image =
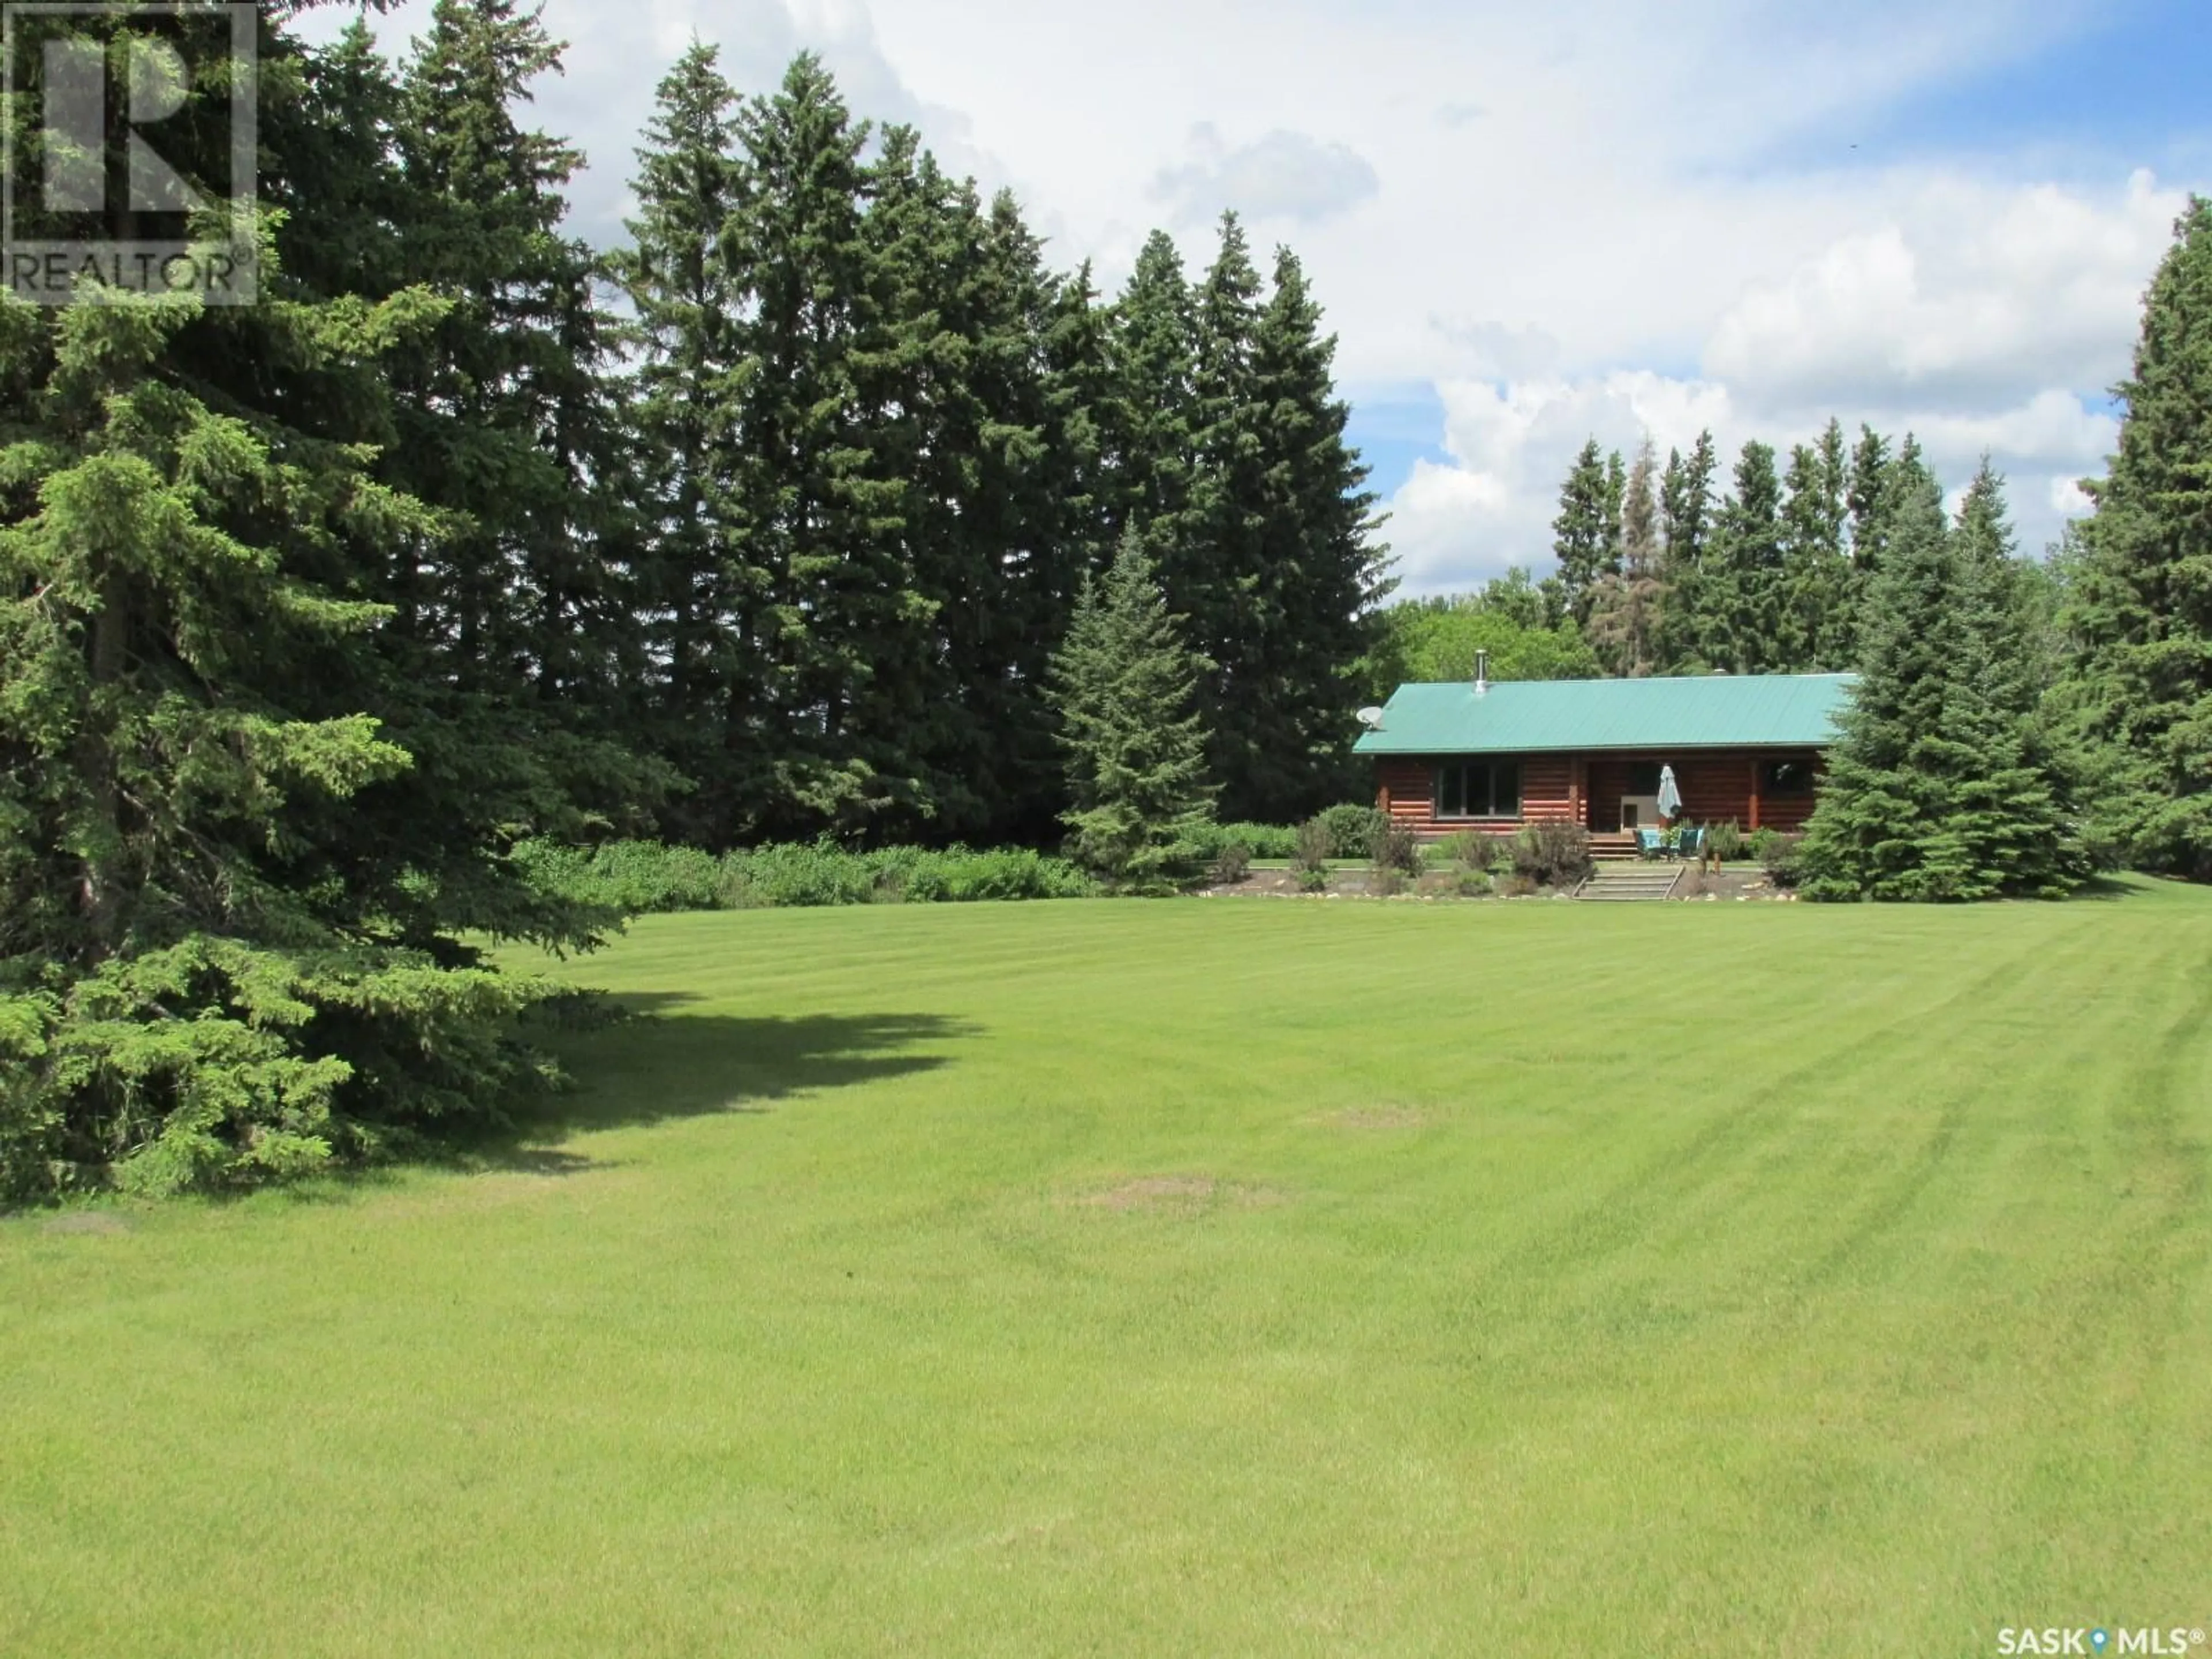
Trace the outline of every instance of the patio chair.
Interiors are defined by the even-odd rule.
[[[1656,858],[1662,848],[1662,835],[1658,829],[1648,827],[1638,827],[1634,832],[1638,843],[1640,859],[1650,860]]]
[[[1699,855],[1705,832],[1702,827],[1693,826],[1681,830],[1677,853],[1679,857],[1685,861],[1696,860]]]

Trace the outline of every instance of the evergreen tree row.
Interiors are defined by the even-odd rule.
[[[696,787],[673,816],[686,836],[711,843],[823,830],[1031,839],[1048,833],[1063,796],[1046,668],[1083,588],[1133,526],[1208,668],[1197,692],[1210,769],[1229,811],[1286,818],[1330,799],[1342,785],[1347,721],[1382,568],[1319,313],[1295,256],[1282,249],[1263,284],[1236,217],[1224,216],[1217,259],[1194,283],[1164,234],[1151,238],[1120,298],[1102,305],[1087,271],[1052,273],[1013,199],[946,176],[910,130],[855,120],[817,61],[801,57],[773,95],[742,99],[702,44],[664,82],[635,185],[640,210],[617,270],[637,319],[631,404],[647,467],[639,581],[644,731]]]
[[[1917,466],[1918,449],[1910,435],[1893,453],[1888,439],[1864,427],[1855,447],[1832,420],[1814,444],[1793,446],[1784,469],[1773,447],[1754,440],[1743,446],[1724,489],[1711,434],[1702,433],[1688,455],[1671,450],[1662,468],[1648,438],[1631,465],[1588,441],[1565,480],[1553,528],[1557,569],[1542,585],[1552,617],[1572,619],[1612,675],[1831,672],[1850,666],[1860,647],[1856,619],[1887,536],[1886,483],[1895,470]]]
[[[2011,545],[1999,479],[1985,463],[1965,495],[1954,522],[1947,523],[1936,481],[1917,457],[1902,456],[1887,472],[1879,507],[1887,542],[1858,616],[1858,673],[1802,851],[1808,897],[1958,901],[2003,896],[2062,897],[2089,872],[2075,798],[2078,770],[2044,708],[2049,684],[2034,648],[2034,591]]]

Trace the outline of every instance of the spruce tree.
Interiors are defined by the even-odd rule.
[[[1212,665],[1200,682],[1199,710],[1209,734],[1209,769],[1234,817],[1273,812],[1268,799],[1283,793],[1272,775],[1284,740],[1297,738],[1273,703],[1273,659],[1279,640],[1294,625],[1267,549],[1269,478],[1255,361],[1261,288],[1242,226],[1232,212],[1221,219],[1218,252],[1193,294],[1194,349],[1191,422],[1195,445],[1189,507],[1180,535],[1164,544],[1160,563],[1162,586],[1183,622],[1190,644]]]
[[[1855,574],[1863,586],[1879,566],[1885,538],[1881,520],[1884,504],[1890,498],[1887,489],[1890,471],[1898,459],[1892,455],[1888,439],[1863,423],[1859,438],[1851,451],[1846,488],[1846,504],[1850,518],[1851,553]]]
[[[2125,405],[2118,445],[2105,477],[2087,483],[2095,510],[2081,530],[2083,553],[2066,618],[2081,648],[2064,696],[2075,727],[2096,761],[2095,827],[2100,843],[2142,868],[2212,880],[2212,203],[2193,198],[2148,289],[2130,377],[2115,390]]]
[[[560,67],[562,47],[516,0],[439,0],[403,77],[398,148],[418,222],[404,241],[407,276],[453,301],[430,349],[410,359],[402,385],[402,440],[392,453],[396,481],[453,516],[453,530],[404,599],[407,626],[443,643],[461,683],[504,694],[512,683],[526,681],[562,725],[599,726],[629,689],[623,662],[632,602],[616,548],[627,545],[618,476],[621,445],[605,380],[612,345],[593,293],[599,263],[583,242],[562,234],[566,187],[583,158],[562,139],[524,127],[518,116],[535,79]]]
[[[1255,769],[1249,805],[1254,817],[1270,822],[1293,822],[1357,788],[1351,746],[1357,728],[1345,715],[1359,702],[1359,673],[1375,643],[1376,608],[1395,585],[1388,574],[1388,550],[1373,539],[1375,496],[1366,487],[1370,470],[1346,439],[1351,412],[1334,384],[1335,337],[1323,331],[1322,314],[1296,256],[1286,247],[1277,250],[1269,297],[1257,322],[1252,362],[1256,429],[1265,467],[1260,557],[1280,622],[1266,661],[1261,695],[1273,726],[1270,749]]]
[[[1787,496],[1782,513],[1782,580],[1778,665],[1789,672],[1831,671],[1847,665],[1850,651],[1851,580],[1845,547],[1847,459],[1840,425],[1832,419],[1816,447],[1795,446],[1785,483]]]
[[[902,473],[902,438],[894,415],[901,365],[925,319],[884,315],[880,248],[864,223],[873,179],[864,156],[873,130],[854,118],[818,58],[802,53],[774,94],[750,101],[738,118],[743,184],[725,240],[743,302],[734,338],[740,373],[729,411],[743,440],[731,484],[743,511],[753,591],[742,601],[737,629],[759,672],[734,684],[722,726],[731,765],[733,828],[743,837],[860,831],[884,818],[909,822],[935,811],[923,757],[935,651],[932,602],[918,587],[907,541],[913,480]]]
[[[629,337],[634,363],[627,420],[635,440],[636,506],[647,543],[635,594],[652,662],[648,704],[638,736],[673,763],[693,785],[664,821],[683,839],[711,845],[726,841],[733,816],[723,718],[737,686],[757,671],[738,622],[759,577],[748,563],[744,505],[732,489],[742,439],[731,416],[739,363],[735,332],[740,303],[722,240],[740,185],[735,135],[736,92],[719,71],[717,49],[695,42],[661,82],[637,159],[629,246],[615,256],[614,270],[634,314]]]
[[[1872,581],[1863,616],[1863,659],[1803,849],[1808,897],[1934,901],[2063,894],[2083,868],[2061,774],[2041,733],[2034,689],[2006,659],[2018,658],[2018,611],[2008,605],[2002,501],[1992,477],[1958,531],[1944,525],[1937,483],[1912,453],[1892,463],[1880,508],[1886,555]]]
[[[1064,815],[1072,856],[1120,890],[1164,891],[1189,872],[1195,836],[1212,819],[1212,792],[1206,777],[1204,727],[1194,704],[1198,679],[1206,665],[1184,642],[1179,619],[1170,612],[1137,527],[1130,527],[1103,578],[1086,579],[1052,671],[1052,696],[1062,720],[1071,805]]]
[[[1588,622],[1597,582],[1608,572],[1608,562],[1618,555],[1618,500],[1610,488],[1608,462],[1592,436],[1578,453],[1561,489],[1559,512],[1553,523],[1557,606],[1579,627]]]
[[[1754,440],[1745,443],[1734,472],[1734,488],[1716,517],[1700,586],[1699,654],[1707,665],[1736,673],[1763,673],[1786,665],[1784,629],[1785,606],[1781,492],[1771,447]]]
[[[1180,252],[1164,231],[1154,231],[1143,246],[1127,283],[1112,307],[1109,337],[1110,386],[1100,413],[1102,447],[1111,492],[1110,526],[1117,544],[1123,526],[1134,522],[1146,538],[1147,551],[1162,568],[1179,568],[1185,560],[1195,444],[1196,320]]]
[[[1620,574],[1623,566],[1625,528],[1624,518],[1627,488],[1627,470],[1620,451],[1608,452],[1606,463],[1604,528],[1605,544],[1599,567],[1601,576]]]
[[[1713,482],[1717,468],[1717,450],[1710,431],[1701,432],[1687,459],[1672,450],[1662,481],[1660,501],[1664,545],[1661,577],[1668,595],[1660,619],[1656,651],[1659,672],[1672,674],[1699,672],[1706,665],[1703,655],[1703,618],[1707,600],[1705,565],[1711,525]]]
[[[1601,578],[1586,633],[1612,676],[1641,678],[1654,672],[1665,592],[1660,574],[1662,562],[1656,453],[1648,434],[1624,483],[1619,569]]]

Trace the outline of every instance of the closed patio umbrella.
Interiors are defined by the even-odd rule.
[[[1672,766],[1664,766],[1662,770],[1656,803],[1659,814],[1662,820],[1671,821],[1680,815],[1684,802]]]

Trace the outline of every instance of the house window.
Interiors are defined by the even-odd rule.
[[[1437,816],[1441,818],[1517,818],[1521,810],[1520,767],[1516,762],[1468,762],[1448,763],[1438,769],[1437,781]]]
[[[1801,761],[1768,761],[1761,764],[1761,793],[1765,795],[1785,796],[1810,794],[1814,789],[1814,774],[1811,763]]]

